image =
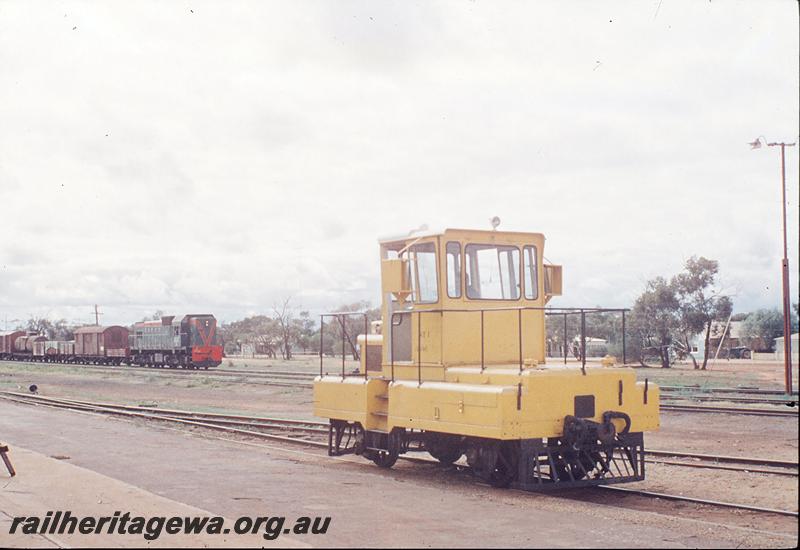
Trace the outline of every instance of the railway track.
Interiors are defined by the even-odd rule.
[[[33,361],[3,361],[12,364],[21,364],[46,367],[52,365],[58,365],[97,370],[108,370],[137,371],[173,374],[188,376],[235,376],[283,378],[311,383],[318,373],[280,370],[270,370],[228,369],[221,368],[209,369],[197,369],[165,368],[118,365],[100,365],[77,363],[52,363]],[[710,388],[697,385],[683,385],[679,386],[659,385],[663,398],[676,399],[680,397],[670,395],[666,397],[663,393],[684,393],[686,398],[702,400],[718,400],[735,402],[733,397],[729,399],[713,396],[703,396],[704,393],[719,394],[766,395],[785,396],[784,400],[769,400],[761,398],[734,398],[744,403],[758,403],[781,404],[790,403],[799,393],[795,389],[789,397],[781,389],[767,389],[747,386]]]
[[[798,418],[798,411],[796,406],[791,409],[785,408],[781,409],[777,408],[773,409],[757,408],[724,407],[720,406],[701,406],[677,404],[660,404],[660,411],[688,412],[697,413],[721,413],[760,416],[768,416],[789,417]]]
[[[323,449],[327,449],[327,442],[318,440],[320,436],[328,436],[327,423],[317,421],[221,414],[215,413],[154,408],[48,397],[17,392],[1,391],[0,397],[13,402],[86,412],[114,415],[132,418],[170,422],[195,427]],[[650,457],[663,457],[693,459],[706,462],[708,468],[797,476],[797,463],[757,458],[721,456],[658,450],[646,451]],[[608,486],[600,486],[602,490],[659,499],[694,503],[717,507],[796,517],[798,512],[732,503]],[[787,468],[794,468],[794,472],[713,465],[714,462]],[[427,463],[439,463],[433,459],[410,456],[400,456],[405,460]],[[688,463],[648,458],[648,462],[690,466]],[[461,469],[469,467],[458,465]]]
[[[661,392],[687,392],[713,393],[732,394],[761,395],[786,395],[785,390],[775,389],[768,389],[746,386],[734,387],[736,388],[726,387],[712,388],[695,385],[678,386],[660,385]],[[796,389],[792,392],[792,396],[798,396],[798,392]]]
[[[661,399],[670,401],[683,400],[688,400],[702,402],[723,402],[747,404],[764,404],[784,406],[796,406],[797,402],[796,397],[784,399],[774,399],[766,397],[732,397],[716,395],[683,394],[681,395],[661,394]]]
[[[120,365],[102,365],[75,363],[59,363],[6,361],[7,363],[46,367],[53,365],[104,371],[136,371],[181,376],[204,376],[262,378],[303,382],[310,385],[317,373],[309,372],[263,369],[252,370],[246,369],[226,369],[220,368],[199,370],[191,369],[147,367]],[[784,392],[777,390],[742,387],[738,388],[702,388],[698,386],[659,386],[662,393],[662,399],[692,399],[710,401],[724,401],[759,404],[761,403],[783,405],[791,403],[796,400],[789,396],[784,399],[770,399],[759,397],[725,398],[713,395],[701,395],[705,393],[719,394],[764,395],[786,396]],[[664,394],[679,393],[685,394],[678,396]],[[797,395],[796,391],[793,396]]]
[[[290,373],[283,371],[278,372],[235,370],[199,370],[129,366],[95,365],[72,363],[54,363],[26,362],[21,364],[45,367],[52,366],[62,366],[104,372],[121,372],[130,371],[169,377],[178,378],[197,376],[212,378],[242,378],[257,379],[259,384],[289,387],[312,387],[313,376],[302,373]],[[10,364],[20,364],[17,362],[10,362]]]
[[[239,378],[251,383],[272,386],[295,388],[313,388],[313,375],[289,371],[208,370],[160,369],[148,367],[71,364],[64,365],[85,369],[103,371],[136,371],[178,378],[189,376],[202,376],[206,378]],[[677,397],[669,396],[662,397],[673,402],[667,404],[661,403],[661,411],[739,414],[745,415],[798,417],[798,410],[795,402],[789,401],[776,401],[768,403],[764,403],[757,400],[741,400],[740,404],[767,404],[784,407],[775,409],[734,407],[702,406],[674,403]],[[24,363],[30,365],[38,365],[46,366],[50,363]],[[721,401],[730,401],[725,398]],[[787,405],[793,405],[790,409]]]
[[[761,473],[781,476],[798,477],[798,463],[796,462],[750,457],[740,457],[694,453],[689,453],[674,451],[646,449],[645,453],[647,457],[646,462],[658,464],[686,467],[733,471],[749,473]]]

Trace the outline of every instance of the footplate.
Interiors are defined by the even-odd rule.
[[[643,433],[614,434],[613,441],[599,442],[578,446],[568,443],[560,438],[522,440],[520,449],[519,472],[515,486],[520,489],[532,491],[554,490],[578,487],[639,481],[645,478]]]
[[[360,423],[351,423],[346,421],[331,419],[328,434],[328,456],[340,456],[348,454],[361,454],[364,449],[364,431]]]

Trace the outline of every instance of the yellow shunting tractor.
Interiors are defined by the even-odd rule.
[[[369,323],[365,313],[325,313],[321,327],[353,342],[347,331],[359,326],[360,369],[346,373],[343,356],[341,371],[327,372],[320,352],[320,374],[314,381],[314,414],[329,419],[329,455],[359,454],[384,467],[392,467],[400,454],[423,450],[445,464],[465,458],[476,476],[496,486],[514,486],[529,490],[624,482],[645,479],[643,433],[659,427],[659,388],[653,384],[637,381],[633,369],[615,365],[614,357],[586,364],[585,317],[596,313],[619,312],[624,328],[624,310],[559,308],[545,307],[550,298],[561,294],[562,267],[543,263],[545,237],[538,233],[448,229],[440,232],[425,231],[381,240],[382,322]],[[563,322],[564,357],[546,362],[546,318],[554,319],[560,327]],[[580,345],[574,346],[578,361],[567,361],[566,319],[572,315],[581,318]]]

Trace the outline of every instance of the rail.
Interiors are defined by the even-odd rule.
[[[457,313],[480,314],[480,363],[481,373],[486,369],[485,352],[486,347],[485,326],[485,313],[508,311],[517,311],[517,331],[518,365],[520,374],[524,370],[522,316],[524,311],[543,311],[545,316],[562,316],[564,321],[562,333],[563,345],[563,362],[567,363],[569,349],[568,340],[568,318],[572,315],[580,315],[580,356],[582,373],[586,375],[586,315],[605,313],[617,313],[621,315],[622,324],[621,328],[623,364],[627,362],[626,349],[626,313],[630,309],[622,308],[560,308],[530,306],[510,307],[471,309],[456,308],[444,309],[416,309],[391,313],[390,324],[390,358],[391,380],[395,381],[395,327],[399,318],[405,316],[419,315],[417,325],[417,355],[416,360],[418,385],[422,383],[422,315]],[[346,378],[346,342],[351,340],[348,335],[347,319],[351,317],[363,318],[365,336],[369,334],[369,320],[367,312],[333,312],[320,314],[319,371],[321,377],[324,373],[323,365],[325,349],[324,342],[325,319],[335,319],[342,331],[341,368],[341,378]],[[368,369],[364,367],[363,378],[368,379]],[[360,353],[366,353],[366,346]]]
[[[323,376],[324,340],[324,327],[326,318],[335,318],[338,322],[342,330],[342,356],[341,375],[343,380],[346,376],[345,368],[346,341],[350,340],[347,334],[347,318],[356,316],[364,318],[364,326],[365,344],[360,353],[367,353],[366,338],[368,334],[369,321],[367,312],[333,312],[331,313],[325,313],[320,315],[320,323],[319,362],[320,376]],[[364,376],[365,380],[368,378],[368,371],[365,360]]]

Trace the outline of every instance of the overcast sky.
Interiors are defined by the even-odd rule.
[[[129,323],[160,308],[167,312],[210,312],[227,321],[266,311],[282,296],[293,295],[296,306],[317,312],[360,299],[379,301],[378,237],[421,226],[487,228],[492,215],[502,218],[501,229],[543,232],[547,238],[545,257],[565,268],[565,294],[551,305],[628,307],[651,277],[675,274],[690,255],[719,259],[721,286],[734,295],[735,311],[780,306],[781,211],[779,150],[748,148],[752,139],[798,140],[798,8],[795,0],[754,1],[520,2],[479,0],[451,2],[315,2],[307,1],[41,2],[0,0],[0,329],[34,315],[89,323],[93,304],[100,303],[105,323]],[[792,300],[798,296],[798,151],[786,149]]]

